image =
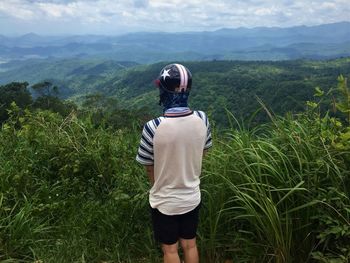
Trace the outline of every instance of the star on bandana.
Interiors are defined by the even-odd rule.
[[[170,69],[166,70],[165,68],[164,70],[161,76],[162,76],[164,81],[165,81],[166,77],[170,77],[169,70],[170,72]]]

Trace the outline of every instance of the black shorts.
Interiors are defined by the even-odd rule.
[[[167,215],[163,214],[157,209],[151,208],[152,221],[154,234],[156,241],[160,242],[160,243],[169,245],[174,244],[180,239],[178,238],[187,239],[192,239],[196,237],[197,225],[198,227],[199,214],[200,204],[194,209],[187,213],[179,215]]]

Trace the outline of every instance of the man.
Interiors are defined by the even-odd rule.
[[[164,263],[180,263],[178,252],[178,241],[183,249],[185,263],[199,263],[199,258],[196,243],[196,234],[201,198],[199,186],[203,154],[212,144],[209,122],[204,112],[200,111],[192,111],[188,106],[187,102],[192,83],[192,76],[189,70],[181,64],[171,64],[164,67],[155,81],[160,93],[160,103],[163,107],[164,115],[148,122],[144,126],[136,160],[145,166],[152,187],[149,194],[153,227],[155,239],[161,243],[164,256]]]

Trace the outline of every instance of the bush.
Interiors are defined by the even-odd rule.
[[[160,256],[152,234],[147,197],[149,186],[143,168],[136,163],[135,157],[141,131],[138,125],[107,126],[104,122],[96,123],[89,114],[79,115],[73,112],[66,117],[47,111],[22,111],[14,103],[9,111],[10,118],[2,127],[0,134],[0,260],[30,262],[40,259],[44,262],[159,262]],[[349,150],[338,146],[348,128],[345,124],[339,125],[339,120],[326,116],[321,117],[312,111],[298,116],[272,117],[273,122],[250,129],[240,127],[229,129],[218,135],[214,129],[214,147],[205,158],[202,182],[202,206],[198,240],[203,262],[221,262],[225,259],[237,262],[348,262],[349,256],[350,209],[349,194]]]

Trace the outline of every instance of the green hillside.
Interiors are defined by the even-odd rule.
[[[257,96],[274,112],[278,114],[283,114],[290,111],[295,112],[304,110],[304,102],[313,98],[314,89],[317,85],[322,89],[327,90],[333,86],[338,75],[350,76],[350,58],[334,60],[326,61],[298,60],[294,61],[266,62],[221,61],[201,62],[189,62],[184,64],[191,70],[193,77],[193,87],[190,98],[190,105],[194,108],[199,108],[211,112],[216,121],[224,123],[226,119],[224,108],[234,113],[237,118],[248,119],[259,107]],[[105,87],[110,87],[106,92],[123,102],[124,106],[137,109],[147,107],[151,112],[158,113],[162,109],[157,106],[158,96],[153,84],[153,80],[166,63],[159,63],[147,66],[142,66],[131,69],[121,78],[112,78],[106,82]],[[262,115],[256,119],[264,119],[267,115]]]
[[[290,111],[295,112],[304,110],[305,106],[304,102],[313,98],[314,90],[317,86],[326,91],[333,86],[338,75],[350,76],[350,58],[339,59],[322,61],[302,60],[268,62],[264,61],[223,61],[189,62],[183,63],[193,72],[193,87],[189,102],[191,107],[205,110],[211,113],[214,120],[220,123],[226,123],[225,108],[232,112],[240,119],[248,119],[260,107],[257,96],[276,114],[283,114]],[[148,65],[135,65],[134,63],[96,60],[71,60],[35,60],[31,62],[5,64],[1,67],[7,67],[7,71],[0,73],[0,84],[12,81],[27,81],[31,84],[47,79],[51,81],[58,86],[62,97],[80,102],[87,94],[100,93],[117,100],[119,105],[127,109],[144,109],[155,115],[160,113],[162,108],[158,106],[158,94],[153,82],[160,70],[167,62]],[[254,121],[259,122],[266,120],[266,114],[258,114]]]
[[[109,60],[87,59],[81,59],[75,58],[73,59],[52,59],[40,60],[36,59],[23,61],[14,61],[0,65],[0,84],[4,84],[15,81],[26,81],[32,84],[45,80],[49,80],[56,84],[60,89],[61,97],[66,98],[78,93],[78,94],[96,91],[101,84],[111,77],[119,76],[119,72],[138,64],[131,62],[122,62]]]

